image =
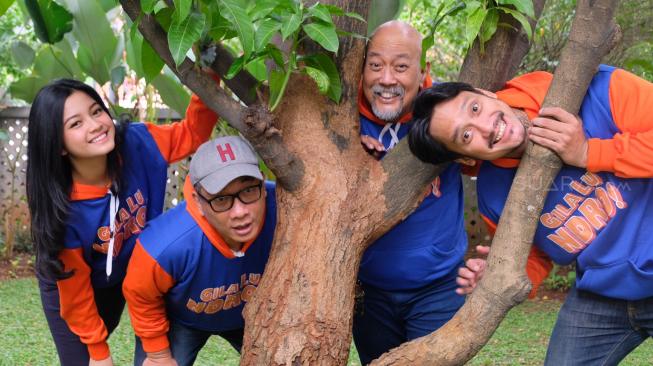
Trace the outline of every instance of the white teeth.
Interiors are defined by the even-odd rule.
[[[104,133],[91,140],[91,143],[94,143],[106,137],[107,135],[108,134]]]
[[[493,143],[496,143],[501,140],[505,131],[506,125],[507,124],[503,121],[500,121],[500,123],[498,131],[494,140]]]
[[[394,93],[381,93],[380,95],[384,98],[391,98],[396,96],[396,94]]]

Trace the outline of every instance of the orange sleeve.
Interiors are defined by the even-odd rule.
[[[90,357],[94,360],[103,360],[110,356],[109,346],[106,342],[108,335],[105,325],[98,312],[95,301],[90,276],[90,268],[83,259],[82,248],[75,249],[63,249],[59,257],[63,261],[66,271],[74,271],[74,275],[66,279],[57,281],[57,285],[60,298],[60,310],[61,316],[66,322],[72,332],[80,337],[81,342],[87,345]]]
[[[180,160],[192,154],[201,144],[209,139],[212,131],[218,119],[217,114],[205,105],[198,96],[192,95],[190,103],[186,111],[185,119],[180,122],[164,125],[146,124],[149,132],[153,137],[163,157],[169,164]]]
[[[173,278],[166,272],[159,265],[144,249],[138,239],[128,266],[126,278],[123,283],[123,292],[127,302],[132,324],[136,335],[141,339],[145,352],[157,352],[169,348],[169,342],[167,336],[169,325],[165,307],[164,296],[174,284]]]
[[[546,253],[542,251],[534,245],[532,245],[527,261],[526,270],[527,275],[532,284],[532,289],[528,296],[530,299],[534,298],[540,285],[548,276],[553,266],[553,263]],[[497,226],[492,220],[482,214],[481,217],[488,227],[488,231],[493,237],[495,233]]]
[[[617,176],[627,178],[653,178],[653,116],[650,112],[650,108],[653,104],[653,84],[621,69],[616,69],[611,77],[609,96],[613,119],[621,132],[614,135],[612,139],[588,139],[588,156],[587,167],[589,171],[596,172],[604,171],[612,172]]]

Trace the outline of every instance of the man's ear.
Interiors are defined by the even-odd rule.
[[[205,216],[201,203],[201,198],[200,198],[198,193],[194,190],[192,193],[193,200],[194,200],[198,208],[201,215],[204,216]]]
[[[468,157],[463,157],[455,159],[455,162],[459,163],[463,165],[471,166],[475,166],[477,162],[475,159]]]
[[[478,88],[475,88],[477,91],[484,95],[494,99],[497,99],[497,95],[494,93],[490,91]]]

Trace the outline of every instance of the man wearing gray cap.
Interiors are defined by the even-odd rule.
[[[138,337],[134,365],[192,365],[199,351],[211,335],[221,335],[237,350],[241,349],[244,323],[242,316],[243,306],[251,297],[259,282],[268,258],[276,224],[276,210],[274,184],[263,180],[255,152],[245,140],[235,135],[212,140],[199,147],[191,162],[189,174],[184,187],[185,201],[148,224],[137,241],[127,272],[123,287],[135,333]]]

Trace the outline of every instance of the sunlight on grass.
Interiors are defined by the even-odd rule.
[[[41,308],[37,285],[35,279],[19,279],[0,282],[0,359],[0,365],[57,365],[58,359]],[[473,365],[541,365],[545,354],[549,335],[554,323],[560,304],[555,301],[529,301],[513,309],[508,315],[484,349],[468,364]],[[195,365],[208,365],[233,366],[238,365],[239,355],[227,342],[218,337],[212,337],[199,355]],[[126,310],[121,323],[109,340],[116,365],[131,365],[133,358],[133,333]],[[653,342],[649,339],[620,364],[633,366],[650,364],[653,359]],[[361,366],[353,345],[348,366]]]

